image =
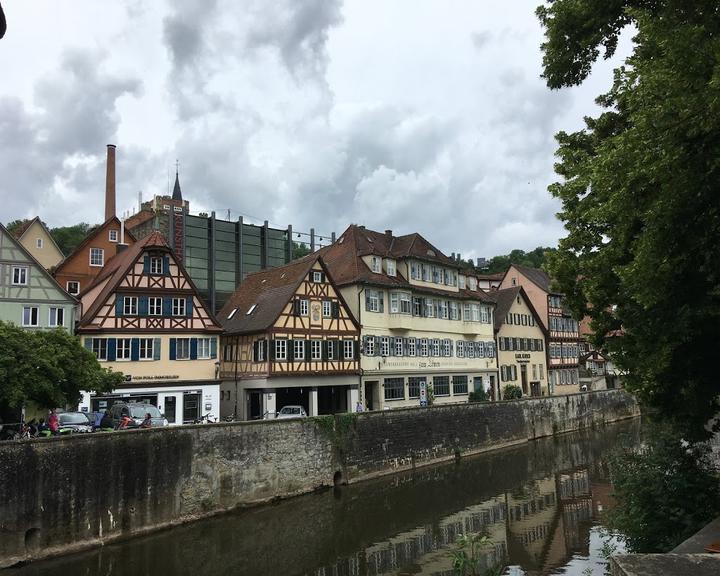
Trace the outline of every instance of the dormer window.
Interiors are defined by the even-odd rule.
[[[152,256],[149,260],[150,265],[149,266],[149,270],[150,274],[157,275],[162,274],[162,264],[163,262],[162,257],[156,256]]]
[[[118,242],[118,231],[116,230],[109,230],[109,241],[112,242]]]
[[[465,289],[466,287],[466,277],[463,275],[459,275],[458,278],[458,283],[459,289]]]
[[[322,272],[318,271],[313,271],[312,275],[312,279],[313,283],[323,283],[324,281],[324,275]]]
[[[381,273],[382,269],[381,259],[375,256],[371,256],[371,268],[372,272],[377,273]]]
[[[477,290],[477,279],[473,277],[469,277],[468,280],[469,289],[473,291]]]
[[[386,259],[386,271],[388,276],[396,277],[396,263],[394,259]]]

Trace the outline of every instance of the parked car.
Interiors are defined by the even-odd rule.
[[[89,418],[87,413],[81,412],[60,412],[57,414],[58,418],[59,428],[60,434],[75,433],[87,433],[93,431],[93,423]]]
[[[297,418],[308,417],[304,407],[297,405],[290,405],[282,408],[277,414],[277,419]]]
[[[122,402],[115,402],[111,408],[111,414],[115,428],[119,427],[121,419],[125,415],[130,416],[131,422],[127,428],[137,428],[144,421],[146,414],[150,413],[153,427],[161,427],[169,425],[168,420],[160,412],[156,406],[144,403]]]

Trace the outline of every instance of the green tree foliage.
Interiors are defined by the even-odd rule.
[[[79,339],[62,330],[44,331],[30,331],[0,321],[0,405],[17,408],[31,401],[44,408],[60,407],[78,402],[81,390],[103,392],[111,390],[123,381],[122,373],[110,371],[101,367],[92,353],[81,346]]]
[[[623,448],[612,454],[609,462],[616,504],[606,515],[606,521],[611,529],[619,532],[631,552],[640,553],[655,553],[668,552],[720,514],[720,481],[708,458],[709,447],[704,444],[690,445],[679,440],[678,434],[667,428],[651,427],[641,448]]]
[[[83,222],[72,226],[60,227],[50,229],[50,233],[64,255],[67,256],[72,253],[88,234],[95,230],[97,226],[92,227],[88,224]]]
[[[549,255],[556,251],[554,248],[546,247],[538,247],[528,253],[518,249],[513,250],[510,254],[496,256],[488,260],[487,267],[483,269],[483,273],[491,274],[504,273],[511,264],[517,264],[535,268],[546,269],[546,261]]]
[[[26,219],[17,219],[6,224],[6,228],[11,235],[15,235],[16,231],[20,229],[28,220]]]
[[[309,245],[302,243],[293,242],[293,260],[299,259],[311,253]]]
[[[577,317],[590,314],[596,344],[609,350],[617,364],[628,371],[626,386],[647,404],[657,407],[669,418],[686,425],[686,433],[704,434],[703,424],[718,410],[718,378],[713,360],[720,333],[720,200],[718,189],[720,166],[720,14],[716,0],[620,0],[609,2],[556,0],[536,11],[546,31],[544,49],[544,76],[552,89],[579,84],[585,79],[603,47],[606,56],[614,52],[621,30],[631,22],[637,30],[633,52],[624,65],[616,69],[612,89],[597,100],[606,110],[596,118],[585,118],[586,128],[573,134],[559,133],[556,171],[563,180],[550,186],[551,193],[562,201],[561,217],[568,232],[548,265]]]
[[[507,384],[503,389],[503,400],[509,400],[518,399],[522,398],[522,390],[519,386],[511,384]]]

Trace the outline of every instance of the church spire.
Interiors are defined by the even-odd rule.
[[[176,160],[176,176],[174,185],[173,189],[172,200],[182,201],[182,195],[180,186],[179,181],[179,164]]]

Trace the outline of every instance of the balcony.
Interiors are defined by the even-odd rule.
[[[390,313],[388,317],[388,328],[392,329],[409,330],[413,328],[413,316],[409,314],[395,313]]]

